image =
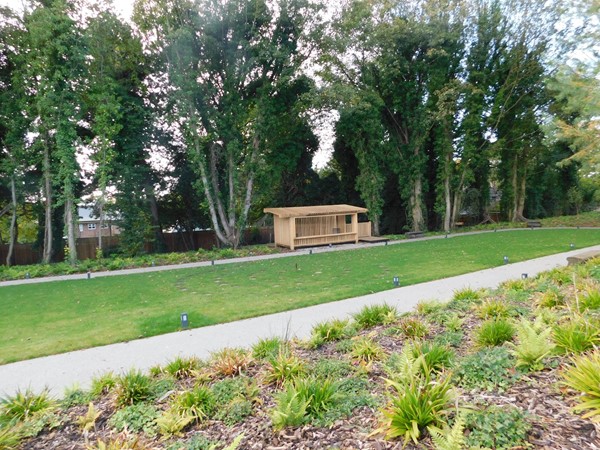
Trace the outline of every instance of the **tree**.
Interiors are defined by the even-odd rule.
[[[181,130],[182,135],[199,171],[203,189],[215,233],[220,241],[235,248],[239,244],[252,202],[256,176],[265,160],[265,153],[271,147],[268,123],[272,119],[265,114],[271,102],[292,83],[306,57],[300,45],[306,34],[305,25],[315,10],[307,0],[283,0],[276,4],[270,4],[264,0],[222,2],[217,0],[206,0],[198,4],[181,0],[172,2],[156,1],[141,1],[136,4],[135,20],[141,29],[158,40],[148,42],[152,49],[162,55],[168,86],[162,86],[163,93],[171,99],[170,114]]]

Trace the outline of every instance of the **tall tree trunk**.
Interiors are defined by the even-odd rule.
[[[65,225],[67,229],[67,239],[69,251],[69,263],[73,265],[76,264],[78,258],[77,253],[75,233],[75,222],[74,211],[75,207],[71,190],[71,187],[67,187],[65,206],[65,214],[64,212]]]
[[[43,166],[44,191],[45,199],[45,217],[44,238],[44,242],[42,259],[42,263],[46,264],[50,263],[52,256],[53,237],[52,220],[52,183],[50,169],[50,159],[48,143],[46,138],[44,143]]]
[[[445,201],[444,224],[444,231],[449,232],[451,229],[453,223],[452,199],[450,183],[450,173],[448,161],[449,158],[447,156],[446,164],[446,168],[444,178],[444,197]]]
[[[101,198],[99,202],[99,220],[98,243],[98,248],[100,252],[103,252],[103,243],[102,230],[104,223],[104,207],[105,191],[106,190],[102,189]]]
[[[519,193],[516,205],[517,220],[522,221],[527,221],[524,215],[524,211],[526,195],[526,169],[524,169],[521,177],[519,189]]]
[[[13,253],[17,235],[16,229],[17,217],[17,209],[16,188],[15,177],[13,174],[11,177],[11,190],[12,212],[9,234],[9,246],[6,261],[7,266],[11,266],[14,262],[14,258]]]
[[[374,236],[380,236],[380,216],[378,215],[374,216],[373,215],[371,226],[372,224],[372,232]]]
[[[411,190],[410,201],[410,205],[412,217],[413,225],[413,231],[424,231],[425,222],[422,209],[422,179],[419,175],[415,180]]]
[[[515,156],[512,169],[512,181],[511,185],[512,189],[512,205],[509,220],[513,222],[520,222],[528,220],[524,216],[525,195],[526,181],[526,174],[525,169],[523,169],[522,178],[519,177],[519,158]]]
[[[153,187],[148,183],[146,186],[147,197],[149,201],[152,220],[152,224],[155,240],[158,245],[159,252],[165,251],[166,247],[166,243],[162,229],[162,224],[161,226],[157,202]]]

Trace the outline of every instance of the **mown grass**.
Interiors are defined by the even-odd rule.
[[[568,250],[571,242],[579,248],[600,243],[600,230],[534,230],[471,235],[348,251],[333,252],[278,259],[132,275],[5,287],[0,288],[0,364],[9,362],[170,332],[178,330],[180,312],[188,312],[191,327],[198,327],[334,301],[393,288],[392,278],[399,275],[402,286],[461,274],[504,264],[502,258],[505,254],[514,262]]]

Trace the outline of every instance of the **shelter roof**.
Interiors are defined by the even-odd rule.
[[[344,204],[339,204],[337,205],[324,205],[310,206],[292,207],[270,208],[266,208],[262,211],[266,213],[271,213],[281,218],[315,216],[336,215],[360,213],[365,213],[369,210],[365,208]]]

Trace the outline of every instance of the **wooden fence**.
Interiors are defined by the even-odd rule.
[[[183,252],[197,250],[201,248],[209,250],[220,245],[214,231],[195,231],[191,233],[163,233],[166,252]],[[36,248],[33,244],[16,244],[14,250],[15,265],[26,265],[40,263],[42,254],[42,248]],[[244,244],[264,244],[273,242],[273,227],[263,227],[261,228],[253,228],[245,230],[244,239]],[[79,238],[76,243],[79,260],[92,259],[96,257],[97,238]],[[118,248],[119,242],[119,235],[103,237],[103,247],[109,250]],[[0,244],[0,264],[5,265],[9,244]],[[61,250],[52,258],[56,262],[64,261],[64,254]],[[146,243],[145,248],[146,253],[152,253],[155,246],[151,243]]]

